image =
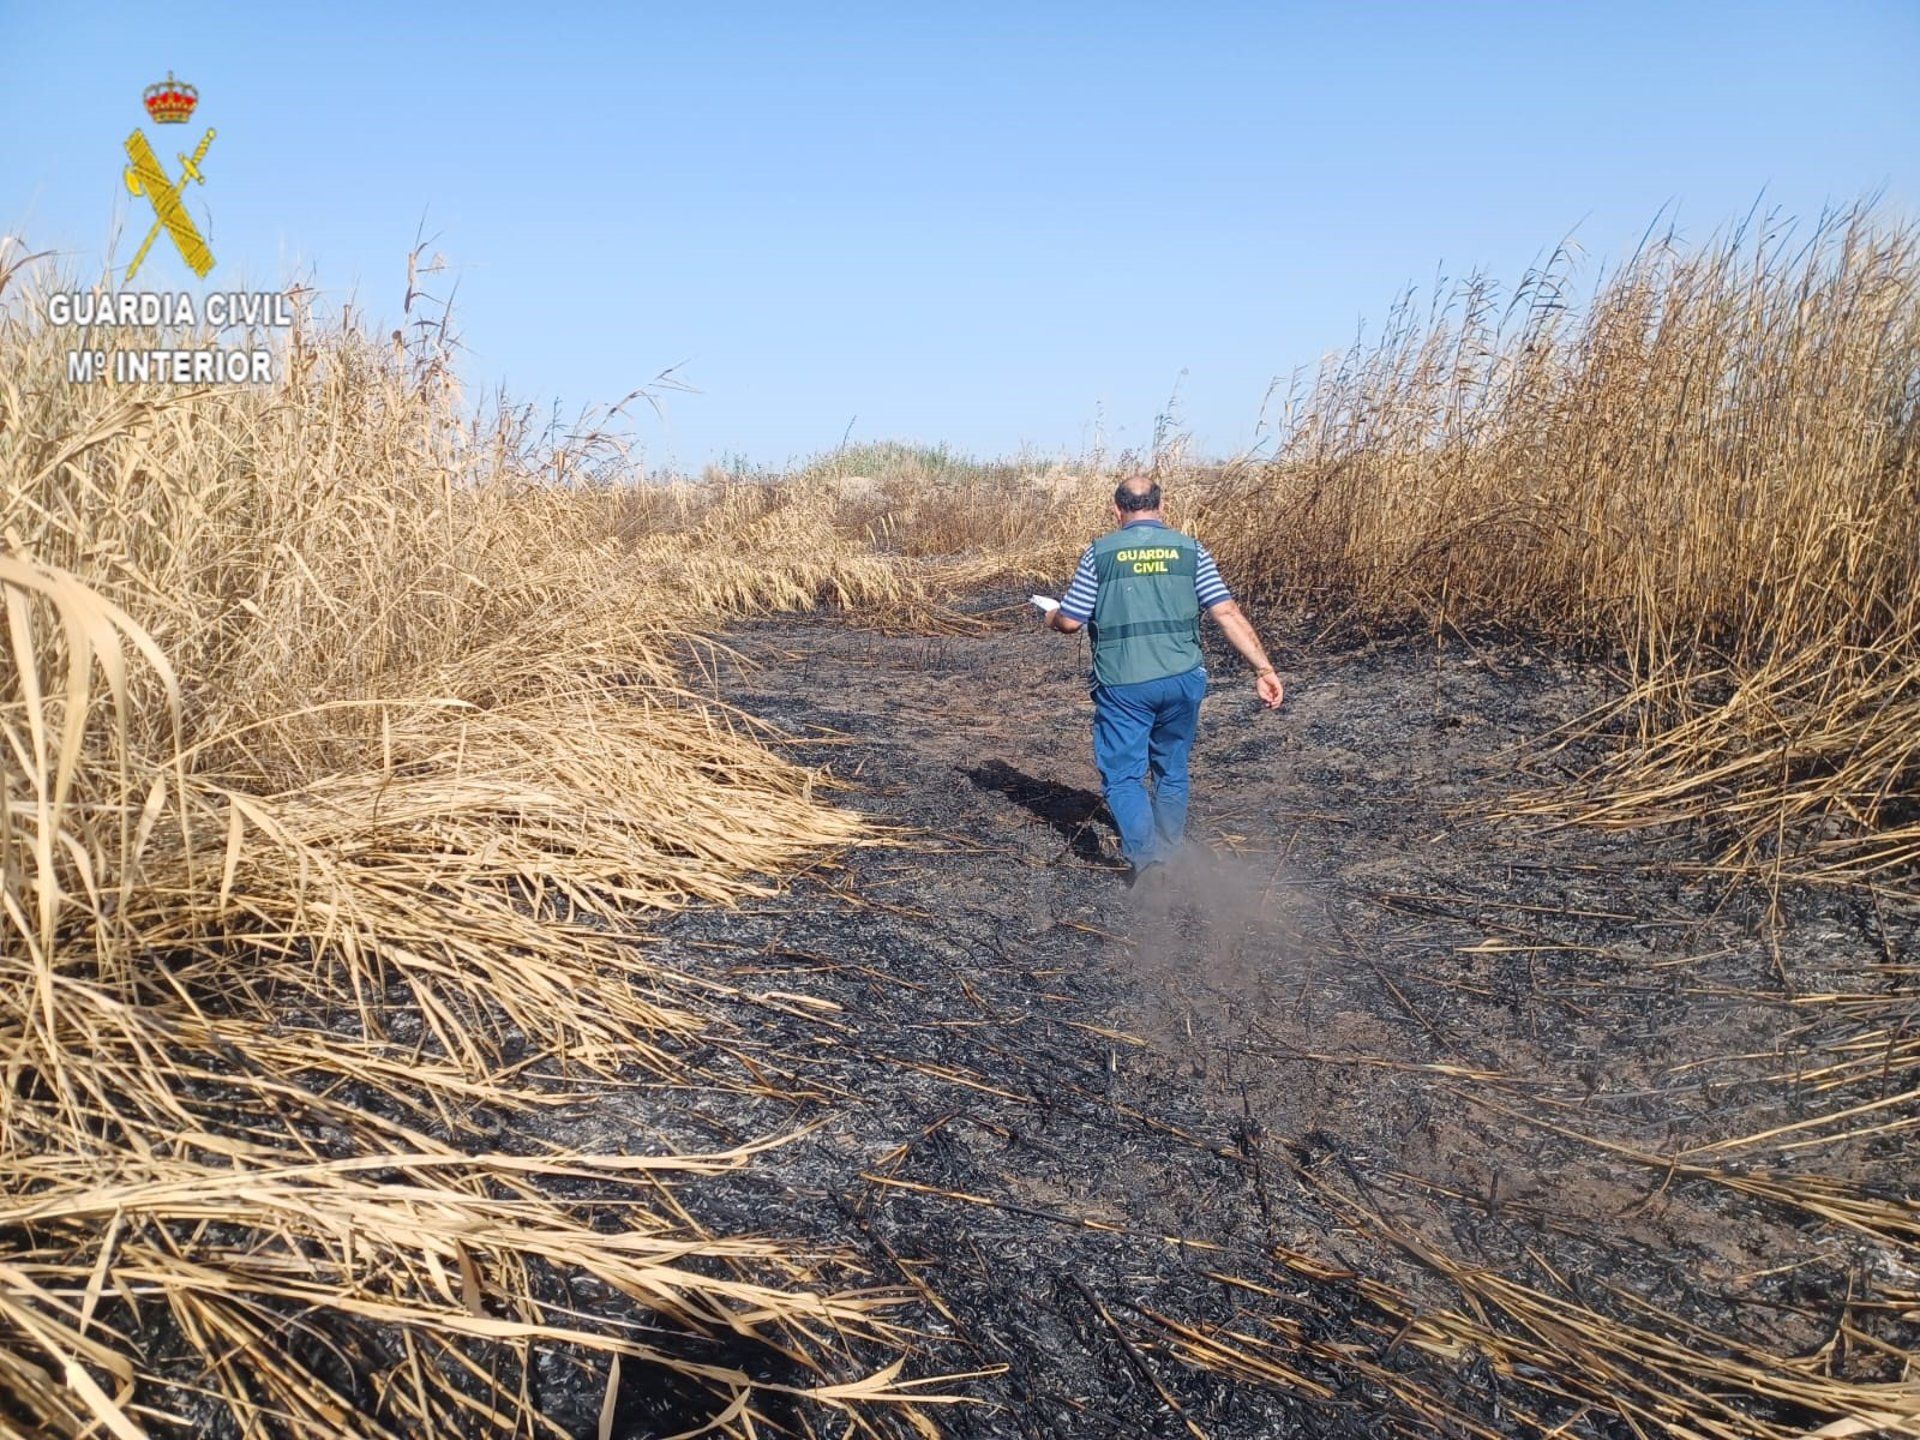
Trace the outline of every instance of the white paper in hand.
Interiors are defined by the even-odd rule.
[[[1036,594],[1030,597],[1030,602],[1043,613],[1050,614],[1059,608],[1060,601],[1044,595]]]

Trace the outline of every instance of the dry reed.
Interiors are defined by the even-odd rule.
[[[831,1293],[825,1266],[698,1231],[664,1182],[752,1158],[660,1156],[617,1244],[550,1200],[539,1167],[459,1155],[463,1107],[540,1103],[502,1060],[510,1043],[576,1070],[675,1069],[705,1022],[701,996],[621,941],[635,912],[745,894],[782,866],[860,831],[681,678],[699,628],[748,612],[836,603],[862,615],[930,615],[935,589],[1065,572],[1128,456],[1039,472],[890,447],[839,452],[784,484],[725,476],[703,486],[608,487],[597,435],[543,443],[517,415],[465,422],[443,345],[380,346],[350,327],[298,333],[274,389],[180,394],[60,386],[62,339],[16,302],[0,310],[0,583],[7,605],[0,808],[0,1021],[9,1036],[0,1154],[14,1196],[0,1210],[0,1395],[51,1434],[135,1433],[182,1375],[232,1422],[309,1435],[487,1424],[525,1413],[528,1347],[553,1342],[614,1351],[710,1385],[726,1425],[751,1426],[756,1390],[744,1375],[542,1307],[535,1277],[553,1267],[590,1275],[676,1330],[753,1334],[826,1371],[885,1328],[870,1296]],[[1423,312],[1403,303],[1377,340],[1332,360],[1285,404],[1271,461],[1170,475],[1179,519],[1209,539],[1240,590],[1309,603],[1362,624],[1518,633],[1612,658],[1625,676],[1607,757],[1574,787],[1520,801],[1521,814],[1613,826],[1704,823],[1736,871],[1911,891],[1919,852],[1920,230],[1858,209],[1798,230],[1761,218],[1693,250],[1664,236],[1582,297],[1564,252],[1509,294],[1475,276]],[[1398,1317],[1405,1344],[1480,1356],[1527,1386],[1673,1435],[1787,1434],[1753,1405],[1792,1398],[1851,1433],[1914,1429],[1905,1391],[1726,1345],[1619,1296],[1612,1316],[1428,1252],[1469,1301],[1460,1314]],[[1870,1196],[1670,1156],[1664,1165],[1883,1243],[1912,1244]],[[1914,1071],[1907,1016],[1873,996],[1821,1072],[1841,1094],[1856,1072]],[[1905,1094],[1734,1145],[1796,1146],[1903,1130]],[[1274,1345],[1186,1333],[1175,1353],[1287,1384]],[[350,1076],[421,1127],[356,1109],[301,1077]],[[134,1330],[160,1308],[187,1364],[150,1362]],[[811,1392],[833,1406],[907,1394],[885,1381]],[[605,1179],[632,1158],[556,1156],[553,1166]]]
[[[1710,821],[1732,866],[1841,882],[1908,872],[1920,854],[1920,812],[1914,808],[1920,727],[1920,229],[1855,208],[1801,229],[1766,216],[1690,251],[1669,235],[1650,244],[1584,299],[1575,294],[1564,250],[1508,296],[1474,276],[1425,315],[1403,303],[1376,342],[1335,359],[1286,407],[1275,462],[1231,480],[1201,502],[1201,524],[1243,580],[1279,594],[1314,596],[1369,620],[1510,632],[1588,647],[1622,662],[1628,684],[1605,724],[1630,738],[1574,792],[1535,798],[1527,812],[1617,826]]]
[[[879,605],[911,588],[896,564],[822,532],[709,523],[693,532],[633,544],[602,489],[549,483],[570,461],[531,445],[510,414],[483,429],[465,422],[443,346],[379,347],[352,327],[301,327],[271,389],[174,392],[63,385],[65,345],[11,272],[0,292],[0,569],[9,664],[0,679],[0,1018],[7,1057],[0,1126],[0,1412],[40,1434],[141,1434],[162,1421],[303,1436],[539,1427],[526,1377],[536,1349],[585,1346],[707,1389],[723,1429],[747,1433],[771,1388],[667,1335],[736,1335],[785,1354],[817,1404],[836,1409],[910,1395],[887,1377],[845,1380],[859,1339],[887,1336],[875,1297],[835,1293],[836,1261],[704,1233],[665,1184],[750,1162],[751,1154],[469,1158],[472,1107],[539,1104],[528,1065],[563,1074],[683,1073],[706,993],[649,964],[628,938],[636,914],[749,893],[802,856],[860,839],[858,823],[814,799],[810,779],[681,682],[692,621],[834,598]],[[615,1184],[621,1224],[610,1229],[545,1192],[551,1175]],[[598,1316],[555,1308],[550,1276],[589,1277],[611,1298]]]

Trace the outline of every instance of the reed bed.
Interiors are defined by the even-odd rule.
[[[1688,827],[1729,878],[1852,886],[1873,909],[1920,895],[1920,229],[1859,207],[1799,227],[1758,216],[1696,248],[1664,234],[1583,295],[1564,251],[1508,293],[1475,276],[1426,311],[1401,305],[1376,341],[1338,357],[1286,400],[1274,462],[1233,476],[1202,499],[1200,524],[1235,571],[1343,622],[1522,637],[1594,656],[1621,672],[1617,699],[1544,743],[1547,756],[1598,740],[1602,758],[1571,780],[1506,802],[1505,813],[1547,823]],[[1910,1140],[1913,1082],[1911,966],[1891,951],[1854,989],[1795,993],[1807,1060],[1771,1081],[1796,1099],[1793,1120],[1652,1152],[1557,1125],[1484,1083],[1458,1086],[1459,1101],[1648,1170],[1656,1185],[1702,1186],[1758,1211],[1797,1216],[1808,1243],[1787,1265],[1839,1246],[1862,1255],[1858,1292],[1835,1298],[1828,1342],[1811,1354],[1779,1349],[1665,1310],[1623,1283],[1557,1274],[1542,1259],[1525,1274],[1495,1272],[1306,1176],[1337,1211],[1453,1284],[1462,1308],[1434,1314],[1379,1280],[1367,1282],[1395,1344],[1490,1365],[1514,1417],[1542,1431],[1726,1438],[1920,1434],[1913,1374],[1912,1197],[1817,1168],[1824,1154]],[[1438,1425],[1456,1423],[1433,1392],[1414,1386],[1403,1398]]]
[[[1697,248],[1660,235],[1585,295],[1576,291],[1567,251],[1508,292],[1473,276],[1424,312],[1404,302],[1372,343],[1335,358],[1283,405],[1274,462],[1233,477],[1202,504],[1202,525],[1240,577],[1279,595],[1310,595],[1368,621],[1540,636],[1618,661],[1627,679],[1617,706],[1593,721],[1627,740],[1573,791],[1535,797],[1525,813],[1613,826],[1706,822],[1720,835],[1725,862],[1746,872],[1844,882],[1909,873],[1920,852],[1920,814],[1915,808],[1920,708],[1920,229],[1859,207],[1801,227],[1758,216]]]
[[[1241,591],[1313,610],[1315,633],[1342,626],[1516,635],[1597,655],[1622,673],[1619,700],[1549,743],[1607,739],[1597,766],[1508,808],[1537,822],[1701,827],[1731,874],[1864,886],[1876,903],[1913,897],[1920,850],[1920,229],[1859,209],[1798,229],[1757,218],[1697,248],[1666,234],[1584,293],[1564,252],[1509,292],[1474,276],[1424,309],[1404,302],[1380,332],[1285,395],[1270,458],[1196,471],[1174,445],[1069,465],[989,464],[898,446],[843,449],[796,474],[635,487],[607,436],[541,437],[521,411],[476,418],[459,393],[443,324],[411,323],[398,344],[304,319],[270,389],[175,392],[64,385],[64,349],[19,269],[0,271],[0,737],[0,1016],[7,1070],[0,1115],[0,1430],[70,1436],[187,1430],[305,1436],[539,1430],[542,1356],[604,1356],[610,1407],[624,1382],[699,1396],[718,1430],[759,1434],[775,1404],[806,1403],[858,1431],[930,1424],[885,1359],[907,1342],[847,1258],[703,1230],[682,1194],[758,1154],[504,1155],[485,1117],[533,1112],[582,1077],[727,1083],[695,1068],[715,988],[651,965],[632,932],[646,914],[765,891],[782,869],[869,836],[690,678],[730,617],[831,605],[862,623],[961,626],[940,598],[991,579],[1064,578],[1119,472],[1153,464]],[[1322,1198],[1454,1282],[1463,1307],[1433,1315],[1381,1282],[1349,1277],[1382,1326],[1377,1352],[1258,1331],[1202,1334],[1165,1319],[1163,1343],[1189,1362],[1313,1392],[1289,1347],[1397,1394],[1417,1419],[1487,1434],[1392,1363],[1398,1346],[1487,1362],[1544,1428],[1607,1415],[1639,1434],[1787,1436],[1786,1406],[1830,1417],[1826,1434],[1919,1433],[1903,1358],[1872,1328],[1849,1342],[1887,1373],[1747,1349],[1620,1293],[1590,1304],[1549,1275],[1494,1275],[1395,1231],[1390,1220],[1328,1190]],[[1907,1136],[1919,1057],[1900,985],[1804,998],[1827,1048],[1793,1083],[1831,1103],[1790,1127],[1657,1156],[1617,1155],[1913,1259],[1912,1206],[1767,1161],[1834,1142]],[[783,1380],[749,1375],[738,1346],[781,1358]]]
[[[636,916],[766,890],[775,871],[863,833],[813,794],[813,781],[682,681],[700,620],[833,598],[878,605],[913,591],[900,566],[789,516],[775,534],[714,515],[696,531],[637,545],[601,488],[551,484],[570,458],[531,444],[513,416],[471,423],[440,345],[382,347],[352,327],[302,325],[271,388],[168,393],[64,384],[64,348],[17,269],[0,278],[0,566],[7,663],[0,673],[0,1018],[7,1068],[0,1117],[0,1427],[39,1435],[266,1434],[537,1433],[536,1354],[621,1356],[628,1386],[686,1389],[690,1414],[748,1434],[781,1384],[832,1412],[911,1396],[878,1370],[897,1338],[836,1256],[791,1254],[774,1239],[706,1234],[673,1188],[752,1161],[753,1153],[518,1156],[496,1153],[484,1116],[537,1107],[579,1076],[691,1078],[692,1045],[709,1027],[707,989],[650,966],[631,938]],[[783,1357],[790,1383],[751,1379],[722,1337]],[[587,1207],[556,1198],[556,1179],[599,1197]],[[581,1281],[598,1302],[579,1312],[563,1301]]]

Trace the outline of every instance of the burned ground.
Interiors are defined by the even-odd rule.
[[[573,1109],[548,1138],[585,1148],[733,1143],[807,1126],[806,1134],[692,1200],[708,1222],[856,1248],[871,1284],[907,1287],[903,1318],[924,1334],[917,1372],[986,1371],[953,1387],[981,1403],[937,1412],[942,1429],[959,1436],[1526,1434],[1563,1419],[1571,1436],[1634,1433],[1574,1385],[1564,1403],[1537,1386],[1523,1397],[1471,1346],[1400,1344],[1418,1314],[1476,1308],[1440,1272],[1474,1266],[1605,1314],[1757,1352],[1805,1354],[1828,1342],[1870,1268],[1888,1283],[1886,1247],[1716,1181],[1645,1163],[1805,1119],[1816,1088],[1796,1078],[1832,1038],[1806,996],[1910,986],[1915,916],[1874,894],[1800,893],[1784,912],[1701,871],[1705,836],[1619,836],[1488,819],[1481,808],[1581,762],[1522,745],[1586,711],[1604,692],[1601,677],[1523,650],[1412,638],[1354,648],[1280,646],[1290,695],[1279,714],[1260,713],[1233,657],[1217,654],[1193,770],[1195,857],[1151,896],[1125,887],[1089,755],[1083,645],[1038,630],[1006,594],[980,601],[981,634],[890,637],[827,615],[744,627],[711,677],[724,699],[775,727],[889,835],[743,908],[688,911],[651,942],[659,962],[733,986],[736,1033],[709,1058],[753,1081],[702,1099],[668,1130],[643,1087]],[[1869,1194],[1904,1195],[1908,1131],[1765,1155],[1773,1177],[1806,1163]],[[1736,1178],[1757,1151],[1698,1152]],[[1870,1345],[1831,1362],[1883,1373]]]

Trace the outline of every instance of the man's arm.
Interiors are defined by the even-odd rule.
[[[1278,707],[1283,699],[1284,689],[1253,627],[1238,607],[1220,574],[1217,564],[1205,545],[1199,544],[1196,574],[1196,596],[1202,609],[1214,617],[1235,649],[1254,668],[1257,694],[1268,709]]]
[[[1262,702],[1269,708],[1278,708],[1284,697],[1284,688],[1251,623],[1244,615],[1234,600],[1228,598],[1209,607],[1208,612],[1220,626],[1227,640],[1255,671],[1256,689]]]
[[[1093,547],[1089,545],[1082,555],[1060,605],[1048,613],[1045,622],[1049,628],[1064,634],[1072,634],[1081,630],[1093,614],[1098,592],[1098,581]]]

